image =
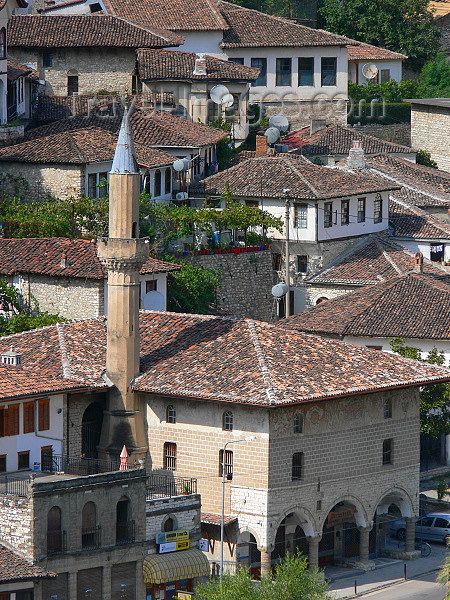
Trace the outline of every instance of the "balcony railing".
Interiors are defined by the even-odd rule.
[[[63,455],[54,455],[42,457],[41,471],[49,473],[63,472],[63,473],[82,476],[115,471],[119,470],[120,461],[108,461],[90,458],[80,457],[74,457]]]
[[[133,543],[135,540],[135,520],[124,522],[116,522],[116,543],[119,544]]]
[[[12,475],[6,474],[0,475],[0,494],[13,495],[22,497],[26,497],[27,495],[29,480],[28,474],[24,474],[22,475]]]
[[[197,493],[197,479],[188,478],[169,477],[165,475],[153,474],[147,477],[147,500],[158,498],[195,494]]]
[[[89,529],[82,529],[82,549],[88,549],[99,548],[101,545],[101,526],[97,526]]]
[[[58,530],[60,531],[47,532],[47,555],[52,555],[64,553],[66,552],[66,530]]]

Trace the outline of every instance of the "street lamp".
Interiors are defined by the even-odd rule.
[[[224,523],[225,501],[225,485],[226,481],[225,464],[225,455],[226,449],[229,444],[243,442],[249,442],[255,440],[257,436],[250,436],[245,438],[237,440],[231,440],[226,442],[222,450],[222,505],[221,520],[220,543],[220,580],[222,580],[224,567]]]

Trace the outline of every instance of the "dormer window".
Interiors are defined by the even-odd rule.
[[[4,352],[0,355],[0,359],[1,363],[8,365],[15,366],[22,366],[22,355],[19,353],[14,351],[12,345],[9,351]]]

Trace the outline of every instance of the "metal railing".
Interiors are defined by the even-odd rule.
[[[124,522],[116,522],[116,543],[119,544],[133,543],[135,540],[135,520]]]
[[[197,493],[197,479],[191,478],[185,478],[171,477],[166,475],[152,474],[147,477],[147,500],[158,498],[195,494]]]
[[[120,461],[108,461],[90,458],[80,457],[74,457],[63,455],[54,455],[44,457],[41,466],[41,471],[49,473],[64,473],[72,475],[89,475],[115,471],[119,470]]]
[[[25,497],[27,496],[29,481],[29,474],[27,473],[23,475],[13,475],[5,474],[0,476],[0,494],[13,495],[21,497]]]
[[[81,535],[82,543],[82,548],[84,549],[93,548],[97,548],[101,546],[101,526],[97,526],[89,529],[82,529],[82,537]]]
[[[47,532],[47,555],[61,554],[66,552],[66,530],[59,530],[52,532]]]

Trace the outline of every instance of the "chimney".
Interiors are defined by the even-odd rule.
[[[204,56],[204,53],[199,53],[196,58],[195,60],[195,64],[193,74],[195,76],[207,76],[206,60]]]
[[[18,353],[13,350],[13,346],[11,345],[9,350],[4,352],[0,356],[0,362],[7,365],[14,366],[21,366],[22,362],[22,354]]]
[[[267,139],[265,135],[256,135],[256,156],[262,156],[267,155],[268,150],[268,146]]]
[[[128,448],[129,454],[135,459],[145,458],[147,453],[147,436],[145,428],[144,414],[139,398],[129,389],[133,380],[140,372],[139,301],[140,290],[139,273],[148,256],[148,247],[144,239],[139,239],[139,212],[140,180],[129,119],[130,113],[126,111],[122,121],[109,180],[109,238],[99,238],[97,246],[98,255],[108,274],[108,303],[106,357],[106,379],[112,387],[108,391],[107,409],[103,423],[99,448],[101,459],[117,459],[124,445]]]
[[[311,117],[310,128],[310,135],[312,135],[316,132],[326,127],[326,119],[322,117],[313,117],[312,119]]]
[[[423,273],[423,254],[420,252],[416,252],[415,255],[415,272],[419,273]]]
[[[61,257],[60,266],[62,269],[67,268],[68,264],[67,260],[67,256],[65,252],[64,252]]]
[[[362,147],[362,142],[359,140],[353,140],[351,150],[350,148],[349,154],[347,160],[347,167],[353,169],[359,169],[366,168],[364,151]]]

